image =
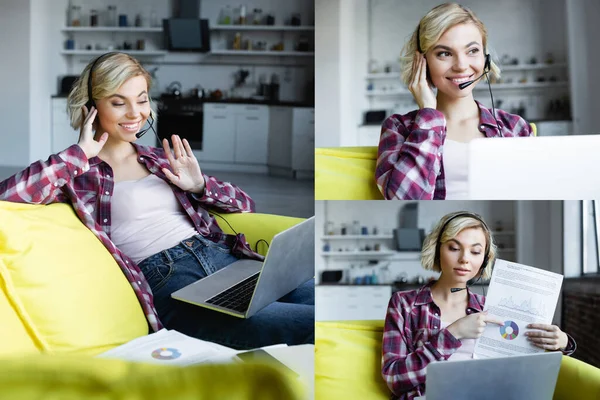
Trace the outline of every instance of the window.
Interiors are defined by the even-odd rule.
[[[583,275],[588,274],[596,274],[600,273],[600,245],[599,241],[600,237],[600,207],[597,200],[586,200],[582,202],[582,271]]]

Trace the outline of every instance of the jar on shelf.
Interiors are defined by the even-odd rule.
[[[230,5],[226,5],[221,11],[221,14],[219,23],[223,25],[228,25],[232,24],[233,14],[232,9]]]
[[[263,16],[262,9],[258,8],[255,8],[253,11],[253,24],[256,25],[262,25],[263,20]]]
[[[350,234],[356,235],[360,235],[360,226],[359,221],[355,220],[354,219],[352,226],[352,233]]]
[[[70,17],[71,18],[70,23],[71,26],[76,27],[81,26],[81,7],[79,6],[71,6]]]

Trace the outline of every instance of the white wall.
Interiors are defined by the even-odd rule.
[[[0,119],[1,123],[0,134],[0,165],[11,166],[24,166],[29,158],[30,104],[30,73],[31,63],[29,47],[30,35],[30,21],[29,17],[31,6],[29,1],[17,0],[0,0],[0,53],[2,57],[0,64],[0,86],[2,95],[0,97]]]
[[[340,146],[340,142],[341,104],[341,85],[340,74],[341,56],[339,46],[341,42],[341,0],[317,0],[315,4],[315,16],[316,20],[315,31],[315,116],[316,120],[315,129],[315,147],[327,147]]]

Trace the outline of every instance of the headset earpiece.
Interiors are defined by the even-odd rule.
[[[491,69],[491,58],[489,53],[485,55],[484,73],[485,72],[489,72]]]

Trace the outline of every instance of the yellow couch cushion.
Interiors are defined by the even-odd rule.
[[[185,368],[128,362],[120,360],[106,359],[98,359],[80,356],[56,355],[50,356],[39,355],[26,357],[0,359],[0,378],[1,398],[25,400],[44,399],[77,400],[81,399],[160,400],[225,399],[232,400],[253,399],[274,400],[287,399],[294,400],[303,398],[303,389],[297,380],[267,365],[242,363],[218,365],[198,365]]]
[[[4,336],[0,344],[0,354],[26,351],[69,352],[96,354],[148,333],[148,326],[140,305],[131,287],[113,258],[101,243],[79,220],[70,205],[56,204],[46,206],[0,202],[0,274],[2,293],[0,301],[0,321],[10,320],[13,325],[8,341]],[[22,327],[16,329],[14,314],[18,315]]]
[[[381,343],[383,331],[383,321],[363,321],[331,322],[317,322],[315,326],[315,400],[338,399],[382,400],[388,399],[391,394],[381,376]]]
[[[375,184],[375,170],[377,155],[377,147],[355,147],[321,148],[315,149],[315,199],[320,200],[379,200],[384,198]]]
[[[286,229],[303,221],[303,218],[289,217],[270,214],[252,213],[214,213],[215,218],[220,228],[226,233],[232,234],[243,233],[251,248],[263,256],[266,255],[268,248],[261,240],[268,242],[270,244],[274,235]]]
[[[600,399],[600,369],[578,360],[572,357],[563,357],[553,399],[558,400],[578,399],[579,400],[596,400]]]

